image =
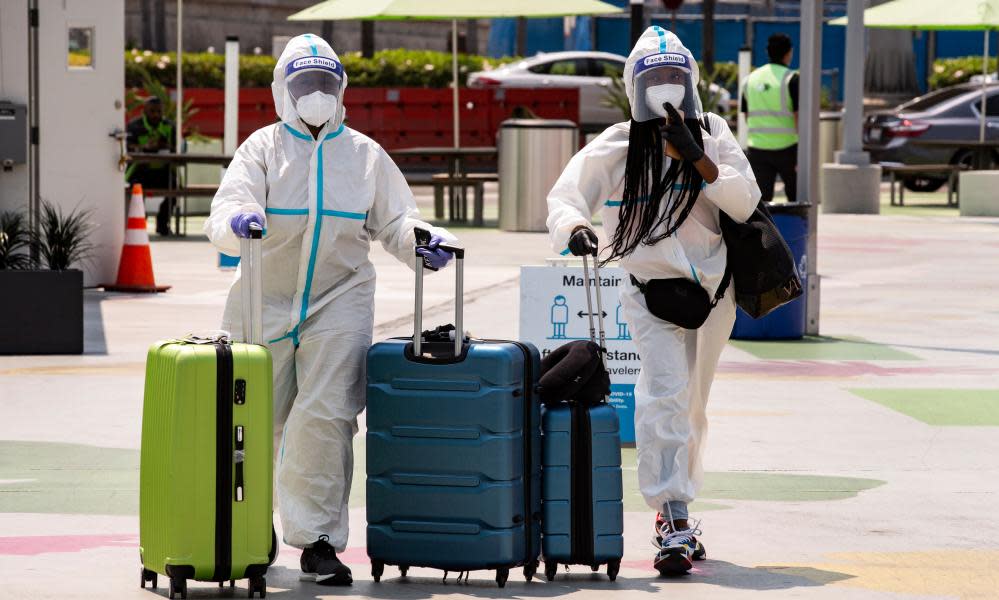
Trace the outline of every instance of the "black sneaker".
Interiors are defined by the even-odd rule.
[[[300,562],[302,574],[299,580],[308,581],[313,581],[321,585],[336,586],[348,586],[352,584],[352,577],[350,569],[337,558],[335,550],[328,542],[329,537],[322,534],[317,541],[307,546],[303,550]]]

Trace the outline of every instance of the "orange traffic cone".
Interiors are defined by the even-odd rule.
[[[148,235],[146,225],[145,209],[141,184],[135,183],[133,187],[129,207],[124,243],[121,255],[116,284],[102,286],[106,291],[127,292],[162,292],[168,290],[171,286],[155,286]]]

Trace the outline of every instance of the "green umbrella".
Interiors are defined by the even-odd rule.
[[[452,55],[454,131],[454,147],[459,147],[458,73],[457,58],[457,19],[521,17],[552,17],[574,15],[593,15],[623,12],[621,8],[598,0],[477,0],[460,2],[456,0],[327,0],[291,15],[287,20],[296,21],[341,20],[452,20]]]
[[[596,0],[479,0],[462,2],[454,0],[327,0],[292,15],[289,20],[313,21],[318,20],[350,20],[355,19],[396,20],[413,19],[434,20],[519,17],[554,17],[570,15],[591,15],[621,12],[622,8]]]
[[[947,0],[943,2],[935,2],[924,0],[896,0],[864,10],[864,25],[868,27],[889,29],[954,30],[984,30],[983,72],[980,137],[980,141],[984,142],[986,118],[985,110],[987,77],[987,60],[989,52],[989,31],[999,29],[999,0]],[[846,16],[830,21],[832,25],[847,25]]]

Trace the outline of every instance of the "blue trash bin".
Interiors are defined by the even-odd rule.
[[[808,224],[808,215],[810,204],[788,203],[771,203],[767,206],[779,231],[788,245],[795,260],[805,293],[793,301],[780,307],[760,319],[753,319],[741,309],[737,309],[737,315],[731,338],[746,340],[800,339],[804,336],[806,325],[806,317]]]

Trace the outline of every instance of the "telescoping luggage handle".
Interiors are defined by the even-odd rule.
[[[455,324],[454,357],[461,356],[463,340],[463,271],[464,249],[459,247],[443,244],[439,244],[438,248],[454,254],[455,258],[456,283],[455,288]],[[422,356],[422,321],[423,299],[424,257],[417,251],[415,255],[415,264],[416,280],[413,345],[413,354],[417,357]],[[429,248],[429,246],[422,244],[417,244],[416,250]]]
[[[601,357],[605,368],[607,367],[606,360],[606,339],[604,327],[604,314],[602,306],[601,288],[598,261],[594,259],[593,269],[596,292],[597,316],[597,321],[599,329],[599,342],[594,327],[594,323],[589,270],[589,256],[583,255],[584,279],[584,285],[586,296],[590,338],[592,342],[597,343],[600,348]]]
[[[250,238],[241,238],[240,243],[242,318],[243,336],[246,343],[263,345],[262,320],[262,227],[258,224],[251,222],[249,232]]]

